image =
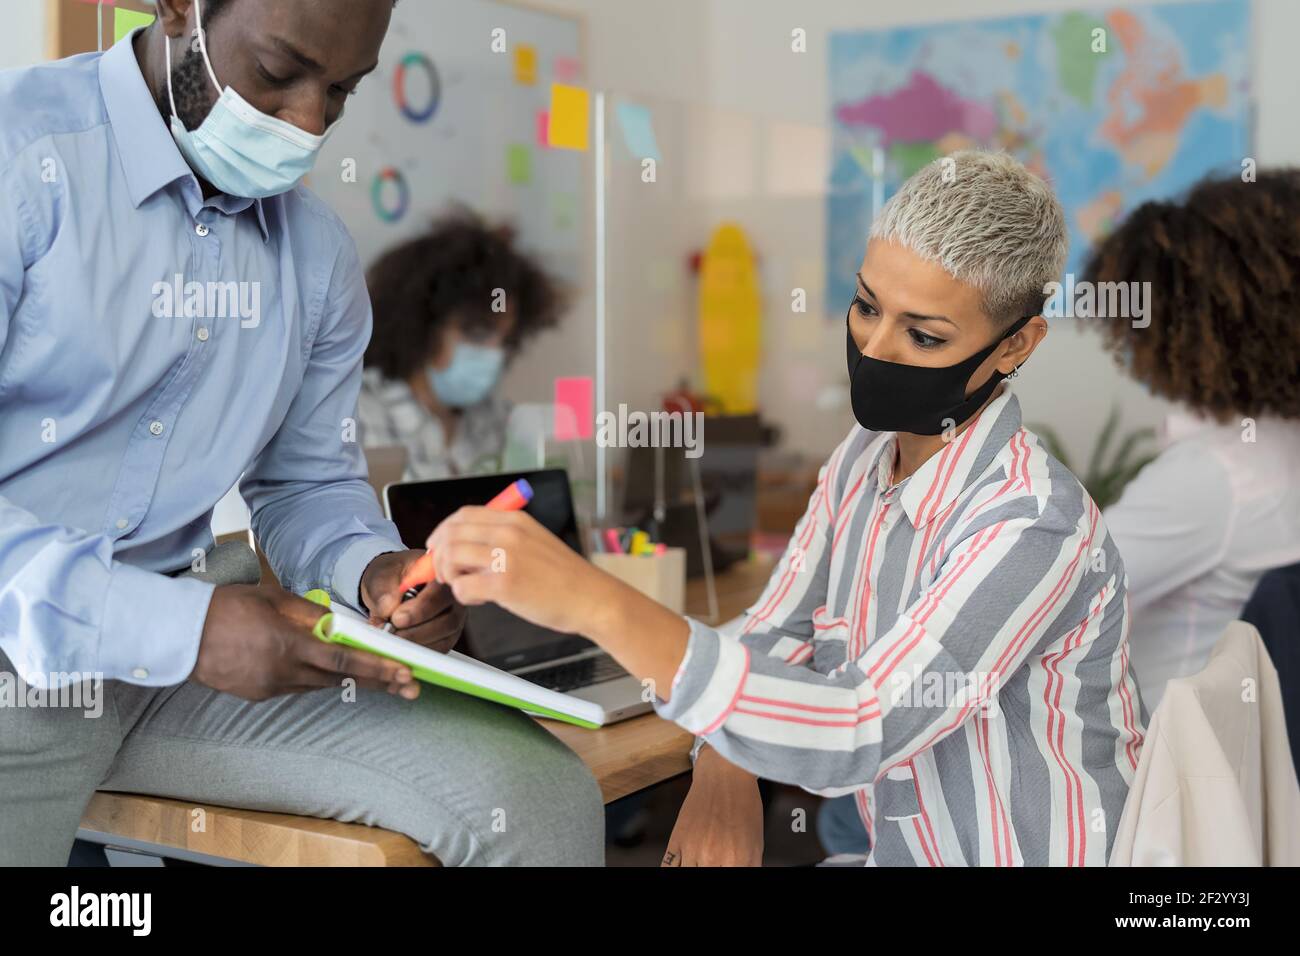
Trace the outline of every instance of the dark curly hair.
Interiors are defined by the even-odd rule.
[[[369,269],[367,280],[374,316],[374,327],[364,364],[378,368],[386,378],[404,380],[423,366],[429,355],[437,350],[444,330],[455,321],[468,329],[490,326],[493,316],[491,308],[496,289],[504,289],[506,302],[516,320],[504,343],[509,355],[515,354],[526,339],[557,324],[565,303],[562,287],[529,258],[515,248],[515,230],[507,224],[491,226],[470,210],[456,209],[433,222],[430,230],[385,252]]]
[[[1255,417],[1264,414],[1300,419],[1300,169],[1261,171],[1254,183],[1234,178],[1208,179],[1195,186],[1181,202],[1145,202],[1092,250],[1083,277],[1092,282],[1150,282],[1149,327],[1133,328],[1131,321],[1102,321],[1105,345],[1122,364],[1130,358],[1129,374],[1147,385],[1154,394],[1183,403],[1222,422],[1236,415]]]

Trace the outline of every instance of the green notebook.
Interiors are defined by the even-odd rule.
[[[328,592],[317,589],[306,593],[306,598],[329,609],[316,623],[313,632],[320,639],[368,651],[407,664],[416,678],[424,682],[522,710],[529,713],[592,729],[602,726],[605,721],[605,710],[595,703],[545,688],[454,651],[444,654],[372,626],[367,619],[345,607],[332,607]]]

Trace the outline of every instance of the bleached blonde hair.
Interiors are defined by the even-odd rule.
[[[1022,316],[1040,314],[1046,297],[1045,285],[1060,279],[1068,253],[1068,236],[1063,209],[1048,185],[1005,152],[963,150],[933,161],[905,181],[872,224],[870,237],[895,242],[980,291],[987,314],[997,323],[1009,323]]]

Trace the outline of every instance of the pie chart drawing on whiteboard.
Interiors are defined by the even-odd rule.
[[[374,210],[379,219],[387,223],[393,223],[401,219],[407,211],[410,201],[410,191],[404,176],[394,167],[390,166],[382,169],[376,174],[371,187],[371,199]]]
[[[441,82],[438,71],[429,57],[419,52],[409,52],[402,57],[394,73],[393,92],[396,105],[404,117],[412,123],[426,123],[436,114],[441,96]]]

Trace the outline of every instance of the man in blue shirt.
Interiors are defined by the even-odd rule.
[[[406,550],[369,489],[354,419],[371,311],[354,245],[337,216],[299,184],[358,82],[375,68],[393,0],[158,0],[159,19],[108,50],[0,76],[0,796],[0,863],[64,863],[85,803],[96,788],[146,792],[211,803],[359,820],[407,833],[444,862],[600,862],[600,800],[593,781],[573,755],[524,716],[452,694],[419,694],[407,667],[319,641],[308,632],[320,608],[294,595],[316,586],[420,643],[447,649],[460,634],[464,610],[438,585],[401,604],[398,581],[419,552]],[[212,584],[171,574],[202,564],[213,506],[236,481],[253,514],[253,528],[283,588]],[[105,702],[97,718],[66,707],[7,706],[34,691],[102,680]]]

